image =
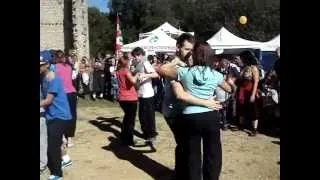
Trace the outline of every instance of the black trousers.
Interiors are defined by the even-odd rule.
[[[66,132],[66,137],[74,137],[75,135],[76,126],[77,116],[77,93],[73,92],[75,93],[68,93],[67,96],[69,104],[70,110],[72,117],[70,124],[67,129]]]
[[[93,92],[98,93],[104,93],[105,87],[105,72],[100,70],[98,71],[93,71]]]
[[[179,122],[179,127],[183,129],[181,145],[183,146],[183,154],[185,163],[182,168],[182,172],[178,172],[178,174],[185,177],[179,177],[179,179],[188,180],[201,180],[203,176],[203,180],[218,180],[221,171],[222,163],[222,153],[220,135],[220,129],[217,111],[212,111],[210,112],[199,113],[191,114],[184,114]],[[201,153],[201,138],[203,142],[203,155]],[[201,164],[201,155],[203,160],[203,164]]]
[[[124,117],[122,122],[121,133],[121,137],[120,137],[123,142],[129,145],[130,145],[134,144],[133,137],[133,133],[135,124],[135,120],[137,109],[137,101],[119,101],[120,106],[124,112]]]
[[[178,120],[179,122],[179,118],[178,116],[176,117],[165,117],[165,119],[174,136],[175,142],[176,140],[175,157],[175,179],[178,180],[182,179],[183,178],[183,174],[181,174],[184,171],[183,166],[185,164],[184,159],[185,158],[183,154],[184,153],[183,148],[181,144],[182,137],[181,130],[178,125],[179,125]],[[180,172],[181,172],[180,175],[179,172]]]
[[[63,173],[62,174],[61,163],[62,159],[61,157],[61,153],[62,137],[66,130],[66,129],[69,125],[70,120],[52,119],[54,120],[48,120],[47,122],[48,142],[48,149],[47,153],[48,157],[48,167],[52,175],[58,176],[62,177]]]
[[[78,84],[78,79],[76,78],[77,79],[73,79],[72,82],[73,85],[77,92],[78,92],[79,89]]]
[[[139,98],[139,118],[144,138],[147,139],[155,137],[159,134],[156,132],[155,115],[153,100],[153,97],[149,97],[151,98]]]

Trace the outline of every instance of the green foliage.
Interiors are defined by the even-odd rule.
[[[197,39],[206,40],[212,36],[223,26],[238,36],[249,40],[262,41],[267,41],[279,34],[280,28],[280,0],[110,0],[108,5],[110,10],[108,14],[101,13],[95,8],[89,8],[90,47],[91,51],[91,55],[96,55],[97,52],[114,51],[115,33],[116,14],[119,13],[124,44],[138,40],[138,34],[144,32],[149,32],[157,27],[167,21],[174,26],[185,31],[194,31]],[[239,23],[239,17],[243,15],[247,17],[248,21],[244,26]]]
[[[115,26],[113,23],[112,24],[108,18],[108,14],[101,13],[97,8],[91,8],[91,6],[88,10],[89,28],[90,51],[90,56],[97,56],[98,52],[102,52],[105,53],[107,49],[112,51],[114,45],[113,44],[113,39]]]

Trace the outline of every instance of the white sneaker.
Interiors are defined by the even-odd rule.
[[[48,179],[49,180],[62,180],[62,177],[51,175],[50,175]]]

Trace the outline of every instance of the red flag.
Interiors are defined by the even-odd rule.
[[[120,20],[118,15],[117,13],[117,18],[116,33],[116,39],[115,50],[115,54],[118,59],[119,57],[121,52],[120,51],[122,47],[123,43],[122,35],[120,27]]]

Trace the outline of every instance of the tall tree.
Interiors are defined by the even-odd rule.
[[[115,25],[110,22],[108,18],[108,14],[104,13],[101,13],[98,8],[89,7],[88,11],[89,27],[90,50],[90,55],[92,56],[96,56],[100,51],[100,53],[104,53],[108,50],[111,52],[113,50],[114,46],[112,38],[115,29]]]
[[[137,34],[150,31],[167,21],[175,27],[180,27],[185,31],[194,31],[197,39],[206,40],[215,34],[221,27],[225,27],[237,36],[250,40],[261,41],[267,41],[279,34],[280,26],[280,0],[187,0],[110,0],[108,5],[111,12],[107,14],[99,12],[96,8],[89,8],[89,18],[91,54],[94,55],[98,52],[104,52],[107,50],[114,52],[116,14],[119,12],[124,44],[133,42],[139,39]],[[239,16],[246,16],[248,20],[247,24],[241,25],[239,22]]]

